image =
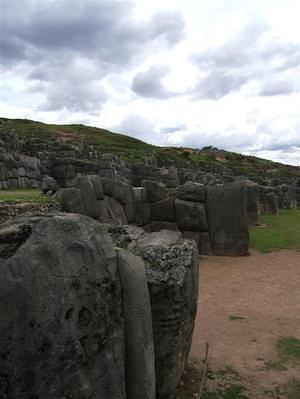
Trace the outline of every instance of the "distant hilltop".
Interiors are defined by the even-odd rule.
[[[265,179],[300,178],[300,167],[278,163],[252,156],[248,156],[208,146],[198,149],[178,147],[163,147],[151,145],[140,140],[123,134],[114,133],[104,129],[77,124],[67,125],[48,124],[26,119],[16,119],[0,118],[0,140],[4,134],[15,135],[23,145],[22,152],[33,157],[37,147],[41,150],[50,148],[54,141],[58,141],[70,145],[76,149],[80,148],[85,150],[87,157],[93,158],[93,154],[113,154],[130,163],[152,163],[160,167],[173,165],[180,168],[194,168],[217,172],[226,170],[236,176],[241,175],[251,178],[259,175]]]

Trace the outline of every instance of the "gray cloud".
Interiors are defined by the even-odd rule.
[[[195,89],[197,99],[198,98],[209,99],[213,99],[215,100],[225,96],[230,93],[237,90],[249,81],[249,76],[239,76],[229,72],[217,71],[212,71],[209,75],[199,81]]]
[[[138,73],[133,79],[131,89],[138,95],[142,97],[157,99],[167,99],[178,95],[179,94],[168,90],[164,87],[162,81],[163,77],[167,75],[170,71],[170,67],[165,65],[155,65],[150,67],[147,71]]]
[[[160,133],[165,134],[175,133],[181,131],[185,131],[187,128],[188,127],[184,124],[179,124],[179,125],[167,127],[160,128],[159,131]]]
[[[93,107],[100,107],[107,98],[102,89],[99,89],[99,81],[112,72],[120,72],[125,71],[129,68],[157,43],[161,46],[173,46],[183,38],[184,32],[184,22],[180,13],[169,12],[156,14],[148,21],[135,20],[132,16],[133,4],[131,0],[82,0],[62,1],[58,0],[46,1],[24,0],[19,2],[11,1],[1,2],[0,24],[1,28],[0,41],[0,64],[13,69],[22,63],[28,79],[45,81],[46,103],[40,107],[45,110],[57,110],[65,107],[71,110],[79,110],[87,112],[93,112]]]
[[[297,89],[296,85],[291,82],[287,81],[280,81],[276,82],[271,82],[264,84],[262,88],[259,93],[260,96],[274,96],[290,94],[296,91],[297,91]]]
[[[133,113],[126,116],[120,124],[112,127],[111,129],[114,131],[121,132],[140,139],[152,144],[160,144],[160,137],[154,134],[155,130],[155,123],[139,115]]]
[[[267,40],[266,35],[270,32],[270,28],[261,19],[257,20],[253,20],[235,37],[221,46],[210,49],[202,53],[193,55],[191,59],[196,66],[203,72],[207,72],[207,75],[199,80],[194,89],[193,93],[196,98],[218,99],[234,91],[238,91],[245,85],[252,80],[260,82],[261,88],[257,94],[263,96],[269,96],[285,94],[293,92],[295,88],[292,82],[288,82],[281,74],[300,65],[300,45],[276,40]]]

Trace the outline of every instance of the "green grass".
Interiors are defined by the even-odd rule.
[[[299,379],[298,381],[294,379],[292,380],[290,380],[288,384],[285,387],[285,391],[287,398],[288,399],[299,399],[300,397],[300,383]]]
[[[244,395],[245,389],[242,385],[236,384],[232,384],[223,389],[218,389],[217,391],[213,392],[205,392],[202,396],[203,399],[247,399],[247,396]]]
[[[277,344],[277,348],[280,358],[284,360],[293,360],[300,361],[300,340],[294,337],[282,337],[278,340]]]
[[[300,251],[300,208],[292,210],[281,210],[279,215],[266,215],[262,217],[262,224],[267,226],[265,227],[253,227],[250,231],[250,246],[259,251],[265,253],[282,249],[290,249]]]
[[[31,202],[43,204],[44,203],[48,203],[52,202],[51,198],[43,194],[40,189],[7,189],[3,190],[0,190],[0,201],[7,202],[16,203],[20,203]]]

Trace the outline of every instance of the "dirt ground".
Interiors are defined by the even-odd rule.
[[[281,337],[294,337],[300,339],[300,252],[284,251],[267,254],[252,253],[246,257],[202,257],[200,264],[200,291],[197,315],[189,365],[182,381],[178,398],[197,398],[203,367],[206,343],[209,343],[208,369],[205,381],[205,391],[200,398],[247,398],[262,399],[277,398],[300,399],[297,393],[300,385],[300,365],[298,361],[282,361],[279,356],[276,344]]]

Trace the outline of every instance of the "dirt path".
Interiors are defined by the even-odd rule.
[[[222,396],[204,395],[205,398],[253,398],[257,399],[272,398],[294,398],[293,393],[289,396],[289,384],[300,384],[300,367],[298,362],[282,362],[279,357],[276,345],[280,337],[292,336],[300,339],[300,252],[281,251],[268,254],[251,253],[251,256],[235,258],[223,257],[206,257],[201,259],[199,304],[190,359],[191,363],[199,369],[203,368],[201,362],[205,355],[205,344],[209,341],[209,371],[206,385],[209,392],[216,392],[220,387],[229,394]]]

